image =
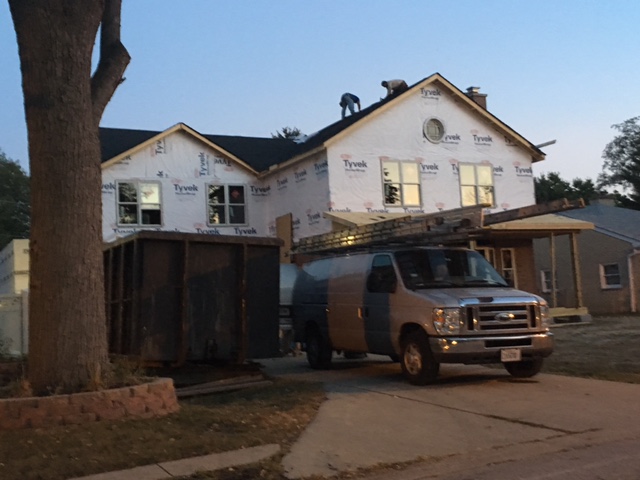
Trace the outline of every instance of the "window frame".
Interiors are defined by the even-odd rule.
[[[444,138],[446,131],[446,129],[443,121],[436,117],[430,117],[424,121],[423,126],[423,136],[430,142],[436,144],[441,143]],[[429,128],[431,123],[436,124],[440,132],[439,136],[435,137],[431,136],[429,132]]]
[[[248,210],[247,185],[240,183],[221,183],[211,182],[206,184],[206,214],[205,212],[207,225],[211,227],[225,227],[246,226],[249,224],[248,219]],[[216,204],[212,204],[210,201],[210,187],[223,187],[224,197],[224,202]],[[211,221],[211,211],[212,205],[221,206],[223,207],[224,211],[225,222],[216,223]],[[232,223],[230,220],[231,217],[230,212],[234,207],[242,207],[243,211],[243,223]],[[238,187],[243,189],[243,201],[231,203],[230,199],[229,190],[232,188],[238,188]]]
[[[162,182],[151,180],[116,180],[116,224],[120,227],[142,227],[140,228],[161,227],[164,225],[163,205]],[[140,185],[156,185],[158,194],[158,203],[146,203],[142,201],[140,190]],[[136,205],[136,223],[121,222],[121,207],[128,205]],[[124,184],[135,185],[136,195],[136,201],[121,201],[120,186]],[[144,211],[155,211],[159,211],[160,218],[159,223],[143,223],[144,215]],[[142,208],[146,206],[156,205],[158,208]]]
[[[421,208],[423,205],[422,190],[422,185],[419,162],[408,160],[398,160],[386,159],[381,161],[381,175],[382,185],[383,205],[386,207],[409,208]],[[385,165],[396,164],[399,178],[399,182],[385,181]],[[416,182],[404,181],[403,165],[414,165],[416,169]],[[398,185],[399,203],[387,203],[387,186]],[[409,203],[405,201],[406,194],[405,187],[413,187],[417,188],[418,203]]]
[[[496,201],[495,182],[493,165],[489,163],[468,163],[459,163],[458,167],[460,203],[462,207],[477,205],[483,205],[485,204],[492,208],[496,206]],[[478,171],[479,167],[490,168],[490,173],[491,181],[490,185],[484,185],[479,184],[478,176]],[[473,167],[474,184],[464,184],[462,179],[463,175],[462,169],[469,167]],[[480,202],[480,197],[479,192],[481,187],[485,187],[490,186],[491,190],[491,203]],[[462,191],[466,187],[473,187],[474,191],[474,196],[475,202],[472,204],[464,204],[465,196]]]
[[[606,264],[599,264],[599,271],[600,285],[602,290],[613,290],[622,288],[622,277],[620,269],[620,265],[617,263],[608,263]],[[618,273],[612,274],[607,274],[605,269],[612,266],[616,267]],[[612,277],[618,277],[618,283],[608,283],[608,279]]]
[[[516,263],[515,248],[500,248],[500,272],[501,276],[505,279],[510,286],[514,288],[518,288],[517,272]],[[510,266],[505,266],[507,265],[505,253],[509,253],[510,261]]]

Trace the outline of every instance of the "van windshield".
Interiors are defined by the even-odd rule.
[[[401,273],[402,279],[406,287],[413,290],[419,289],[436,288],[486,287],[508,287],[507,283],[486,259],[476,251],[457,249],[416,249],[396,252],[395,257]]]

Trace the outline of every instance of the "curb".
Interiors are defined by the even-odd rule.
[[[277,444],[268,444],[266,445],[190,458],[148,465],[125,470],[104,473],[74,478],[69,480],[161,480],[181,476],[186,476],[202,471],[209,471],[248,464],[260,461],[279,453],[281,447]]]

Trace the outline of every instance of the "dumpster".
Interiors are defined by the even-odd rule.
[[[142,231],[104,246],[105,289],[110,353],[134,357],[148,364],[182,365],[188,362],[221,361],[241,364],[247,359],[275,357],[279,355],[279,249],[282,241],[274,238],[196,234],[175,232]]]

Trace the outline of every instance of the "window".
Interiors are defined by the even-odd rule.
[[[246,224],[246,202],[245,187],[241,185],[208,185],[208,223],[211,225],[239,225]]]
[[[621,288],[621,277],[619,268],[619,264],[600,264],[599,268],[600,270],[600,281],[602,289],[612,289]]]
[[[386,206],[409,207],[416,207],[421,206],[420,177],[419,164],[415,162],[403,161],[383,161],[382,166],[383,175],[384,203]]]
[[[157,226],[162,225],[160,184],[155,182],[117,182],[118,194],[117,198],[118,204],[118,224],[129,226]]]
[[[494,205],[493,167],[488,164],[459,164],[459,173],[461,193],[461,204],[463,207],[483,204]]]
[[[382,293],[394,293],[397,287],[397,279],[391,257],[388,255],[376,255],[373,260],[371,269],[367,281],[367,288],[369,292]]]
[[[540,273],[541,282],[542,288],[542,292],[546,293],[550,293],[552,290],[552,278],[551,271],[549,270],[541,270]]]
[[[424,122],[423,127],[423,136],[433,143],[439,143],[444,136],[445,131],[443,123],[439,120],[435,118],[430,118]]]
[[[501,273],[503,277],[511,287],[517,288],[517,278],[516,273],[515,254],[514,249],[508,248],[500,250],[501,260]]]
[[[482,255],[483,255],[486,260],[495,268],[496,264],[495,259],[495,252],[494,248],[488,247],[476,247],[475,250]]]

